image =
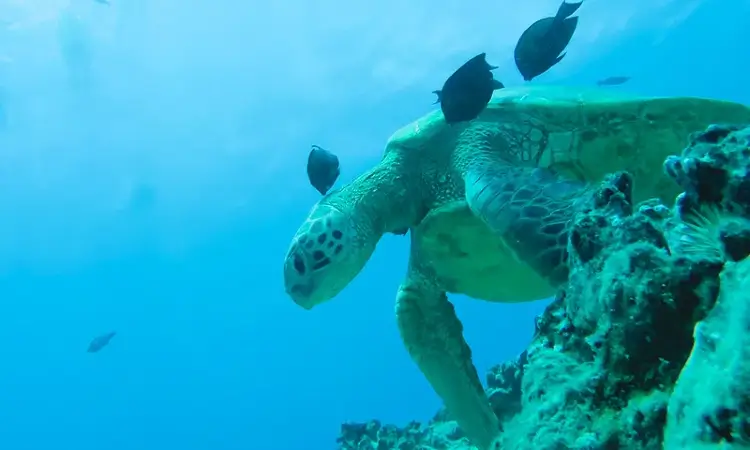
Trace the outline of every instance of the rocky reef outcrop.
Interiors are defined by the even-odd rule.
[[[750,448],[750,257],[750,128],[723,124],[692,135],[684,152],[666,159],[664,170],[684,191],[670,208],[655,200],[633,205],[631,194],[632,181],[629,173],[613,173],[596,189],[576,216],[569,239],[571,279],[536,322],[536,333],[529,347],[516,359],[493,368],[487,378],[487,393],[503,428],[502,448],[506,450],[687,449]],[[454,450],[471,448],[460,429],[441,412],[431,422],[399,428],[374,421],[364,424],[343,424],[338,448],[353,450]]]

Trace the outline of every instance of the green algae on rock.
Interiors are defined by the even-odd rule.
[[[700,249],[726,263],[720,278],[721,288],[715,305],[704,320],[695,326],[692,352],[680,375],[669,402],[664,445],[665,450],[719,448],[719,444],[727,444],[733,448],[750,448],[750,257],[750,176],[750,127],[728,126],[715,126],[692,137],[691,144],[681,156],[670,158],[665,164],[666,171],[681,184],[686,192],[678,198],[676,208],[681,216],[691,218],[697,213],[703,219],[697,233],[688,233],[690,252],[697,253]],[[709,210],[709,218],[699,212]]]
[[[705,132],[694,134],[682,155],[666,159],[665,172],[683,189],[673,209],[653,200],[634,205],[631,176],[627,173],[613,173],[582,203],[573,221],[568,240],[570,279],[536,323],[536,333],[530,345],[517,361],[504,362],[489,375],[487,393],[503,431],[497,447],[505,450],[610,449],[709,449],[750,447],[750,280],[750,136],[750,129],[737,126],[710,126]],[[340,440],[340,449],[414,449],[433,450],[473,448],[446,413],[441,413],[426,426],[411,425],[416,432],[400,435],[399,441],[374,441],[361,434]],[[451,436],[434,437],[447,427]]]

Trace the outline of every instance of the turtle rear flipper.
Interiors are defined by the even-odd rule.
[[[563,178],[546,169],[513,166],[500,162],[488,165],[486,160],[468,171],[465,177],[467,201],[472,211],[503,239],[509,249],[513,251],[517,259],[529,265],[552,284],[557,285],[567,280],[568,275],[567,258],[567,244],[568,232],[579,201],[588,189],[585,184]]]

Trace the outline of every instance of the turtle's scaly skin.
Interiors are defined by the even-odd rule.
[[[480,450],[489,449],[498,432],[498,423],[485,396],[462,333],[462,327],[445,293],[462,293],[478,299],[502,302],[530,301],[551,295],[566,276],[565,251],[568,223],[586,183],[601,180],[607,173],[625,169],[633,175],[635,201],[657,196],[670,200],[678,191],[662,174],[662,164],[667,155],[680,152],[689,134],[713,123],[750,122],[750,108],[733,103],[691,98],[636,98],[610,94],[603,90],[531,87],[498,91],[487,109],[473,122],[448,126],[438,110],[397,131],[389,140],[382,162],[348,185],[323,197],[315,206],[294,237],[285,260],[285,288],[296,304],[309,309],[336,296],[361,271],[382,235],[410,229],[411,249],[407,277],[398,290],[396,310],[399,329],[407,350],[465,432]]]

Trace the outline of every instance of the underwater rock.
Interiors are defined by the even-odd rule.
[[[631,176],[626,173],[613,173],[594,190],[575,218],[569,238],[570,280],[536,322],[536,332],[526,351],[515,360],[493,367],[487,379],[487,393],[503,427],[502,450],[613,449],[707,449],[729,444],[750,446],[750,258],[750,156],[750,127],[716,125],[692,136],[683,154],[666,159],[664,170],[684,190],[671,209],[655,199],[633,206]],[[411,423],[408,428],[366,424],[344,426],[339,441],[342,449],[413,449],[418,450],[471,449],[459,428],[441,411],[426,427]]]
[[[467,440],[459,430],[457,423],[452,421],[444,422],[434,422],[425,427],[417,422],[412,422],[405,427],[399,427],[392,425],[382,425],[377,419],[366,423],[352,423],[342,424],[340,436],[337,441],[341,450],[429,450],[470,448]]]
[[[706,210],[705,203],[713,204],[719,213],[713,213],[703,222],[704,234],[693,247],[717,250],[715,256],[727,262],[720,278],[720,292],[715,305],[706,318],[697,324],[694,330],[694,346],[674,389],[668,405],[668,422],[665,432],[664,448],[668,450],[718,448],[728,443],[734,448],[750,448],[750,261],[747,257],[750,252],[750,161],[750,127],[726,126],[712,126],[705,132],[691,137],[691,144],[680,158],[669,158],[665,164],[666,171],[682,184],[685,191],[677,203],[678,214],[688,215],[691,210]]]
[[[664,450],[720,448],[720,444],[734,444],[733,448],[750,448],[750,258],[741,262],[727,267],[721,275],[721,292],[715,306],[706,318],[695,326],[694,338],[695,343],[689,359],[681,373],[668,404],[668,419],[665,435]]]
[[[665,232],[669,210],[653,201],[634,209],[631,199],[632,181],[627,173],[610,175],[591,197],[590,204],[576,217],[569,240],[571,274],[569,284],[561,289],[554,301],[537,320],[535,336],[527,350],[527,361],[521,383],[521,411],[504,424],[502,449],[588,449],[611,448],[645,449],[660,448],[670,390],[690,352],[694,323],[706,315],[716,294],[721,263],[716,261],[690,261],[669,251]],[[698,293],[708,293],[705,298]]]
[[[521,410],[521,382],[524,372],[524,368],[527,363],[527,352],[525,351],[515,360],[507,361],[491,368],[487,376],[487,387],[486,391],[492,407],[501,424],[515,415]]]

